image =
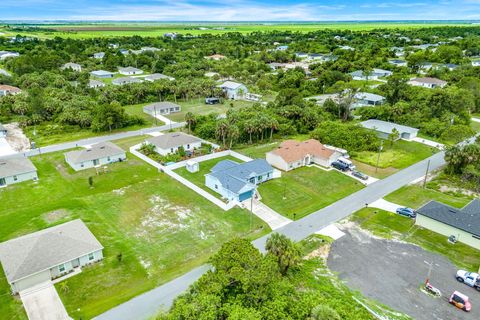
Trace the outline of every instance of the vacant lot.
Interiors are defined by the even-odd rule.
[[[64,163],[63,154],[59,153],[32,158],[39,171],[39,181],[20,184],[1,189],[0,242],[50,226],[77,218],[81,218],[104,246],[105,261],[84,269],[82,273],[65,281],[66,285],[56,286],[72,318],[88,319],[112,307],[177,276],[196,266],[205,263],[210,255],[225,241],[235,236],[257,237],[266,233],[269,227],[255,218],[254,229],[250,230],[249,219],[245,210],[235,209],[225,212],[217,208],[189,189],[130,155],[127,162],[111,165],[109,173],[97,177],[92,169],[75,173]],[[7,295],[8,287],[2,272],[0,278],[0,313],[4,319],[21,319],[19,303]],[[88,176],[93,176],[93,188],[89,187]],[[137,141],[124,141],[125,146]]]
[[[278,179],[274,179],[261,184],[258,189],[262,197],[262,201],[267,205],[279,213],[291,219],[298,219],[315,211],[327,206],[340,199],[363,188],[363,184],[345,175],[334,170],[326,171],[316,167],[304,167],[288,172],[282,172],[282,177]]]
[[[420,143],[401,140],[395,142],[392,147],[389,142],[385,141],[383,150],[378,159],[378,152],[365,151],[352,154],[352,158],[359,164],[359,169],[369,175],[379,178],[383,178],[424,159],[425,159],[434,154],[438,149],[430,147]],[[378,165],[379,169],[376,171],[377,160],[379,160]]]
[[[214,113],[221,115],[226,113],[229,109],[234,108],[234,109],[238,108],[247,107],[253,105],[253,102],[238,100],[235,101],[231,100],[225,100],[220,104],[209,105],[205,104],[203,97],[198,99],[192,99],[187,101],[179,100],[175,102],[181,106],[181,112],[171,114],[166,116],[170,119],[177,122],[181,122],[185,120],[185,115],[188,111],[196,115],[205,115],[209,114]]]

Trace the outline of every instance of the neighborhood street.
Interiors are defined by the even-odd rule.
[[[284,234],[294,240],[299,241],[333,223],[343,219],[356,211],[396,190],[425,175],[428,161],[430,161],[429,171],[435,170],[445,164],[444,157],[444,152],[439,152],[429,158],[417,163],[386,178],[369,185],[363,189],[299,220],[290,223],[274,231]],[[209,270],[206,265],[191,271],[186,274],[120,305],[96,317],[97,320],[124,320],[147,319],[153,316],[159,308],[166,308],[170,307],[175,297],[192,284],[202,275],[201,271]],[[260,251],[264,252],[266,240],[271,235],[267,235],[252,242]]]

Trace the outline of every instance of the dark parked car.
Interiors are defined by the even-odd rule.
[[[370,178],[367,175],[361,172],[354,170],[353,172],[352,170],[352,175],[356,177],[361,179],[362,180],[367,180]]]
[[[349,170],[349,166],[341,162],[336,161],[332,163],[331,166],[341,171],[345,171]]]
[[[407,207],[403,208],[398,208],[396,211],[397,214],[403,215],[410,218],[414,218],[416,217],[416,213],[415,210]]]
[[[210,97],[205,99],[205,103],[208,104],[212,105],[214,104],[218,104],[220,103],[220,99],[215,97]]]

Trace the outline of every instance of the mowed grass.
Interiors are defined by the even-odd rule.
[[[212,167],[221,161],[226,160],[231,160],[239,163],[243,162],[243,161],[231,156],[221,157],[205,161],[199,163],[199,171],[194,173],[189,172],[184,166],[175,170],[176,173],[185,178],[199,187],[213,195],[221,200],[221,195],[209,188],[205,184],[205,174],[210,173]]]
[[[459,195],[454,196],[435,190],[423,187],[419,185],[409,185],[401,188],[385,197],[386,200],[401,205],[410,207],[416,209],[420,207],[425,204],[431,200],[435,200],[454,207],[460,208],[464,206],[473,199],[470,197]]]
[[[157,126],[161,126],[165,124],[161,120],[157,119],[149,114],[143,112],[143,107],[151,103],[144,103],[142,104],[130,105],[124,106],[125,112],[129,115],[133,116],[137,116],[145,120],[147,126],[153,127]]]
[[[387,141],[384,142],[384,148],[380,155],[378,163],[378,171],[376,168],[378,157],[378,152],[365,151],[352,153],[352,158],[358,166],[360,171],[364,172],[369,175],[379,178],[383,178],[411,165],[431,156],[439,150],[420,143],[402,140],[398,140],[392,145]]]
[[[291,219],[298,219],[307,215],[347,196],[363,188],[363,184],[335,170],[325,171],[316,167],[303,167],[287,172],[282,172],[282,177],[277,179],[270,180],[260,185],[258,190],[264,203],[279,213]]]
[[[213,113],[220,114],[218,115],[224,114],[230,109],[234,108],[235,109],[251,106],[254,104],[253,102],[240,100],[225,100],[220,104],[209,105],[205,104],[204,98],[199,99],[192,99],[187,101],[181,100],[175,102],[181,106],[181,111],[177,113],[173,113],[169,115],[166,115],[166,117],[173,121],[180,122],[185,121],[185,114],[190,112],[196,115],[205,115]]]
[[[109,173],[97,176],[94,170],[75,172],[65,164],[62,153],[38,156],[32,159],[39,172],[39,181],[16,184],[0,190],[1,205],[0,216],[0,242],[77,218],[81,218],[105,248],[104,252],[105,258],[102,262],[83,269],[82,273],[65,281],[66,287],[57,284],[57,289],[70,315],[76,319],[89,319],[129,299],[170,280],[203,263],[226,241],[236,236],[255,238],[268,232],[269,227],[255,217],[254,227],[250,230],[249,217],[247,211],[236,208],[225,212],[184,186],[129,154],[128,161],[109,166]],[[9,288],[2,273],[0,277],[0,313],[4,319],[25,319],[19,303],[7,294]],[[88,176],[93,176],[93,188],[89,187]],[[136,142],[126,140],[120,142],[127,144]]]
[[[351,216],[351,219],[359,224],[361,228],[368,230],[375,235],[389,239],[396,239],[416,244],[429,251],[441,254],[447,257],[456,265],[460,268],[465,268],[468,270],[477,270],[480,263],[480,253],[478,250],[459,242],[453,245],[447,241],[447,237],[415,225],[415,220],[378,209],[372,208],[365,208],[358,211]]]

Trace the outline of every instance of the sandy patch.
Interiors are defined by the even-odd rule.
[[[63,209],[58,209],[60,210],[56,210],[43,214],[43,218],[45,222],[49,223],[53,223],[65,218],[69,216],[69,212],[67,210]]]
[[[7,130],[7,136],[6,138],[8,143],[9,143],[13,150],[17,152],[22,152],[30,150],[30,141],[23,132],[23,130],[19,127],[18,123],[11,123],[9,124],[5,124],[4,126]]]
[[[476,197],[480,196],[480,194],[476,192],[469,190],[461,188],[454,187],[450,186],[442,185],[441,187],[440,185],[439,191],[443,193],[453,192],[456,193],[460,193],[464,195],[472,197]]]
[[[112,190],[112,194],[113,192],[114,194],[119,196],[123,196],[125,193],[131,186],[129,185],[130,186],[126,186],[119,189]]]

